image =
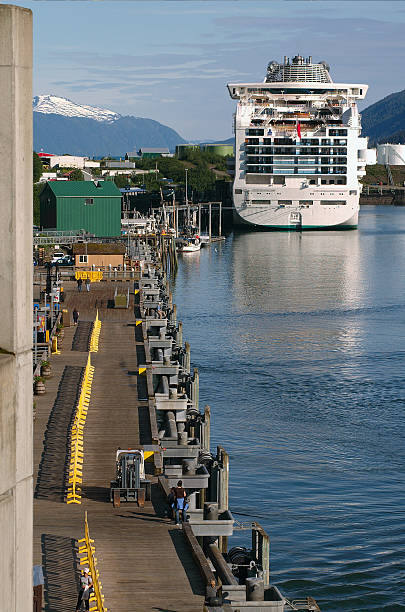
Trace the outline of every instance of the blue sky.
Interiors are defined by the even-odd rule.
[[[223,139],[231,136],[234,102],[229,99],[226,82],[262,81],[269,60],[281,61],[284,55],[312,55],[314,60],[326,60],[331,66],[332,77],[334,81],[367,83],[370,87],[366,103],[370,104],[391,93],[405,88],[405,4],[399,1],[285,1],[225,0],[214,2],[207,0],[91,1],[38,0],[20,3],[34,12],[34,95],[50,93],[66,97],[78,103],[100,106],[125,114],[151,118],[173,127],[186,139]]]

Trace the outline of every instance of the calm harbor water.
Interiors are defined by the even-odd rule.
[[[324,611],[405,611],[405,208],[363,207],[358,232],[234,233],[223,243],[182,257],[174,291],[186,338],[191,344],[193,365],[200,369],[200,401],[213,407],[212,443],[222,443],[231,455],[230,504],[238,521],[259,521],[271,536],[271,580],[289,598],[312,594]],[[249,532],[241,532],[230,542],[249,545]]]

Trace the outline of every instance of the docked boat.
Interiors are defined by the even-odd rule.
[[[195,252],[200,250],[201,248],[201,242],[198,236],[196,236],[192,238],[184,238],[178,249],[181,252]]]
[[[286,56],[282,64],[274,61],[269,64],[264,82],[228,84],[230,97],[238,101],[235,117],[235,176],[233,188],[234,223],[270,230],[315,229],[348,229],[357,227],[361,186],[359,179],[365,175],[365,166],[372,153],[367,150],[368,139],[361,137],[361,123],[356,101],[364,99],[369,86],[362,84],[333,83],[327,62],[313,63],[311,58],[296,56],[290,61]]]

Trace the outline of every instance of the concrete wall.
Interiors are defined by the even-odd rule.
[[[0,531],[1,537],[0,574],[0,610],[6,612],[27,612],[32,610],[32,363],[32,153],[32,14],[30,10],[15,6],[0,4],[0,157],[2,161],[0,173],[0,200],[2,216],[0,227],[0,442]]]

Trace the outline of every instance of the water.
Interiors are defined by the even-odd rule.
[[[239,521],[259,521],[271,537],[271,580],[289,598],[312,595],[324,611],[405,611],[405,264],[405,208],[365,207],[361,212],[359,231],[343,232],[267,233],[234,233],[226,242],[182,257],[174,290],[185,337],[191,344],[193,365],[200,369],[200,400],[212,406],[212,444],[222,443],[230,454],[230,506]],[[249,545],[249,532],[240,532],[230,542]]]

